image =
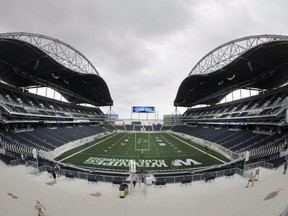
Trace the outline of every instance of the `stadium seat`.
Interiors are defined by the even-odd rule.
[[[88,179],[88,184],[91,182],[93,185],[94,183],[98,184],[98,181],[96,177],[92,176],[88,176],[87,181]]]
[[[65,173],[65,178],[68,178],[70,180],[74,180],[74,176],[73,173]]]
[[[190,179],[183,179],[181,182],[181,187],[182,185],[186,185],[190,184],[191,186],[192,180]]]
[[[112,186],[116,186],[114,185],[119,186],[121,183],[122,185],[122,180],[113,180],[112,182]]]
[[[230,171],[226,174],[226,178],[229,178],[234,177],[235,172],[234,171]]]
[[[165,186],[166,188],[166,181],[160,180],[161,181],[156,181],[155,183],[155,187],[159,187],[158,186],[160,187]]]
[[[209,173],[204,176],[205,182],[214,181],[215,181],[216,176],[215,173]]]

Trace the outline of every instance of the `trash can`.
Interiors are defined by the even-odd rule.
[[[125,196],[129,195],[129,188],[128,184],[123,184],[125,195]]]
[[[127,187],[127,191],[128,189],[128,185],[126,184],[121,184],[119,187],[119,197],[121,198],[125,198],[126,192],[126,185]]]

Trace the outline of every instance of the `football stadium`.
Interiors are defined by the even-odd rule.
[[[235,191],[242,199],[234,197],[234,207],[230,210],[220,205],[224,215],[239,215],[246,213],[236,206],[248,198],[249,194],[243,195],[249,173],[253,172],[253,183],[261,196],[255,205],[248,204],[241,207],[248,210],[262,208],[265,196],[269,194],[264,188],[271,188],[278,175],[282,175],[282,168],[286,160],[288,139],[287,125],[288,119],[287,105],[288,97],[288,36],[278,35],[255,35],[232,40],[217,47],[200,59],[180,85],[171,104],[176,110],[173,114],[167,113],[161,123],[153,123],[138,119],[125,122],[103,112],[103,107],[113,107],[113,100],[107,84],[93,65],[79,50],[60,40],[40,34],[20,32],[0,33],[0,95],[1,105],[0,160],[10,168],[7,172],[13,178],[15,189],[29,183],[25,179],[21,185],[16,174],[25,171],[33,185],[41,191],[40,183],[54,184],[52,177],[57,172],[57,184],[50,193],[44,189],[46,194],[64,191],[66,186],[76,189],[72,192],[81,194],[88,187],[97,187],[98,192],[92,195],[96,197],[106,193],[114,194],[118,201],[113,205],[126,207],[121,201],[146,195],[145,203],[151,195],[151,206],[158,209],[162,203],[159,193],[167,197],[175,197],[179,203],[167,203],[174,206],[183,204],[188,212],[188,206],[193,202],[204,209],[205,200],[209,205],[217,200],[218,189]],[[285,215],[287,205],[285,181],[279,179],[279,187],[271,192],[267,200],[272,199],[277,203],[268,204],[263,210],[272,215],[270,206],[276,206],[278,215]],[[51,88],[65,100],[60,100],[46,96],[37,95],[37,88]],[[143,113],[148,116],[155,112],[155,106],[133,106],[130,113]],[[188,189],[201,184],[206,188],[192,193],[198,194],[199,200],[189,200]],[[87,200],[83,207],[92,211],[92,200]],[[96,207],[109,209],[107,196],[102,204]],[[182,214],[178,208],[166,213],[166,215]],[[142,205],[140,200],[131,211],[139,215],[137,208]],[[14,192],[6,191],[11,198],[18,199]],[[182,115],[177,110],[180,106],[186,110]],[[241,191],[234,188],[240,183],[244,187]],[[73,214],[67,212],[67,215],[82,215],[81,210]],[[202,195],[210,192],[215,194],[207,198]],[[266,176],[269,181],[261,182],[261,178]],[[209,212],[206,208],[205,215],[212,215],[213,211]],[[222,102],[230,94],[231,100]],[[155,214],[151,209],[144,214]],[[256,210],[252,210],[257,215],[264,215]],[[230,198],[224,197],[224,201],[229,203]],[[234,97],[235,92],[240,93],[240,97]],[[66,199],[65,193],[58,198]],[[138,185],[142,195],[137,194]],[[113,212],[119,215],[128,215],[123,213]],[[71,201],[71,205],[77,202],[76,199]],[[178,192],[183,195],[176,198]]]

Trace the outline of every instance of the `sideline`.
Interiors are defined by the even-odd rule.
[[[218,158],[217,157],[210,154],[200,149],[185,141],[177,137],[176,136],[169,133],[167,134],[178,140],[182,142],[187,145],[188,145],[193,148],[207,155],[208,155],[213,158],[225,164],[228,163]]]
[[[84,151],[97,145],[103,142],[104,141],[105,141],[117,135],[117,133],[113,135],[108,137],[107,138],[95,143],[95,144],[92,145],[86,148],[74,153],[75,154],[72,154],[58,161],[61,162],[78,154]]]

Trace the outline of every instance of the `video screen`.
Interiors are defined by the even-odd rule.
[[[133,106],[132,108],[132,112],[135,113],[154,113],[155,111],[155,107],[151,106]]]

